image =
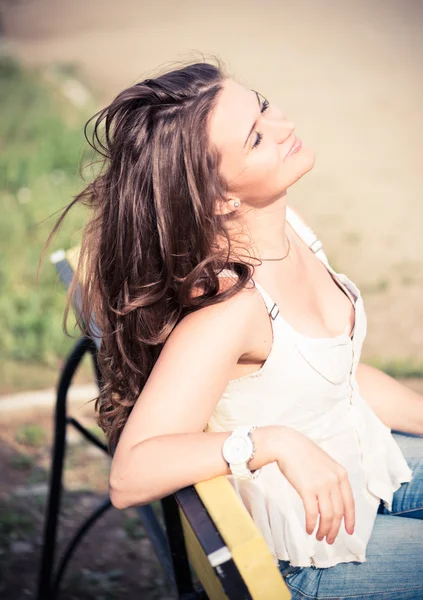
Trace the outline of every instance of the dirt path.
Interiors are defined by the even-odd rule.
[[[300,137],[317,150],[316,168],[291,191],[290,201],[297,206],[324,240],[325,247],[335,268],[347,273],[361,286],[368,314],[368,335],[363,355],[394,359],[412,357],[423,364],[423,214],[422,191],[423,85],[423,4],[418,0],[338,0],[265,1],[260,4],[238,0],[207,3],[190,1],[150,3],[130,0],[114,3],[55,0],[3,1],[2,19],[5,32],[17,53],[30,64],[46,64],[54,61],[78,63],[87,82],[107,101],[123,87],[172,60],[187,59],[196,50],[215,53],[225,60],[232,72],[245,83],[260,90],[295,120]]]

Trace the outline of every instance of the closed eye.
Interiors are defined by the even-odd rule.
[[[257,132],[257,136],[255,141],[252,147],[252,149],[256,148],[261,142],[263,137],[263,133],[259,132]],[[265,98],[261,105],[261,113],[265,112],[269,106],[269,101]]]
[[[257,132],[257,135],[256,140],[252,147],[252,149],[253,149],[258,146],[261,142],[263,137],[263,133],[259,132]]]
[[[260,99],[261,94],[254,90],[250,90],[255,93],[257,101],[260,107],[260,113],[264,113],[267,109],[269,105],[269,104],[268,100],[263,97],[263,103]],[[244,143],[243,148],[244,150],[257,124],[257,118],[256,120],[253,124]],[[261,141],[261,137],[259,135],[253,147],[257,146],[260,142]]]

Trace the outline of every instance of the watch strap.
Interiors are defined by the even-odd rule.
[[[229,464],[230,468],[233,475],[240,478],[247,479],[251,479],[257,477],[259,471],[255,471],[253,472],[244,464],[239,465],[235,464]]]
[[[255,479],[259,474],[261,469],[258,469],[253,472],[248,468],[248,464],[255,454],[254,443],[251,438],[250,434],[253,430],[257,429],[257,426],[240,426],[236,427],[232,434],[234,437],[239,436],[249,436],[251,440],[253,449],[252,454],[246,462],[241,464],[237,464],[229,463],[230,470],[233,475],[239,478],[246,479]]]

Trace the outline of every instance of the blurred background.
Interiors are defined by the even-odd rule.
[[[261,92],[295,121],[298,136],[317,151],[315,168],[288,191],[289,202],[300,211],[322,240],[333,268],[348,275],[361,289],[368,317],[368,333],[362,359],[405,381],[410,386],[423,392],[423,207],[422,202],[423,76],[423,2],[419,0],[349,0],[169,1],[122,0],[118,3],[93,0],[0,0],[0,385],[2,486],[0,492],[0,594],[2,598],[29,598],[34,588],[49,461],[53,388],[64,358],[74,342],[61,332],[65,293],[47,256],[36,288],[38,259],[58,212],[84,185],[79,168],[89,161],[82,129],[86,120],[125,87],[179,62],[217,55],[240,82]],[[131,511],[114,512],[98,525],[77,554],[65,582],[62,598],[120,598],[125,591],[132,597],[155,598],[172,597]],[[107,490],[107,460],[75,438],[70,440],[65,478],[66,493],[61,544],[82,512]],[[79,418],[95,429],[90,400],[96,394],[89,363],[78,374],[71,406]],[[74,208],[50,250],[78,245],[85,214]],[[89,181],[91,169],[85,168],[82,176]]]

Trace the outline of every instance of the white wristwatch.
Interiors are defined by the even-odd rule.
[[[233,475],[243,479],[254,479],[259,475],[260,469],[253,472],[248,468],[248,463],[253,457],[255,453],[254,446],[250,434],[257,426],[239,426],[232,433],[225,441],[222,448],[222,454],[229,466]]]

